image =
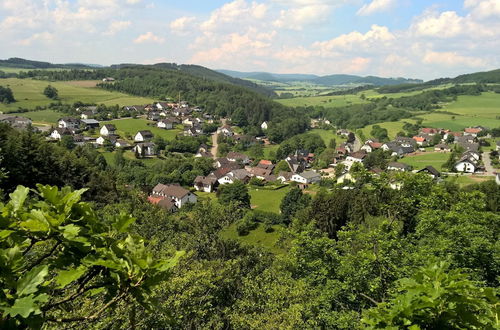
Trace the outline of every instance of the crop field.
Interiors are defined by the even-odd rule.
[[[399,161],[401,162],[410,165],[416,170],[421,169],[429,165],[440,171],[443,164],[449,159],[450,153],[436,152],[425,152],[427,153],[422,153],[415,155],[410,156],[406,156]]]
[[[126,94],[108,91],[93,87],[87,87],[83,86],[83,82],[52,82],[27,79],[7,78],[9,79],[0,79],[0,86],[9,87],[12,89],[14,96],[17,101],[8,105],[0,104],[0,111],[7,112],[11,112],[16,111],[19,107],[24,108],[33,109],[37,106],[44,106],[48,105],[54,101],[46,97],[43,93],[44,88],[49,84],[55,87],[58,91],[61,102],[71,104],[78,101],[89,103],[112,105],[118,104],[119,106],[151,103],[152,99],[131,96]],[[91,81],[87,84],[96,84]]]
[[[283,198],[289,190],[289,187],[285,187],[280,189],[274,190],[270,190],[255,188],[250,188],[249,191],[251,198],[251,202],[252,208],[263,211],[279,213],[279,207]]]
[[[305,106],[321,106],[333,108],[334,107],[341,107],[352,104],[361,104],[369,102],[364,100],[363,100],[357,95],[337,95],[333,96],[326,96],[304,97],[300,97],[285,99],[277,99],[276,101],[286,106],[294,107]]]
[[[126,139],[131,140],[138,131],[143,130],[149,130],[156,136],[160,136],[166,140],[173,140],[177,134],[178,134],[182,131],[177,128],[169,130],[162,129],[155,126],[150,126],[151,122],[147,120],[143,119],[120,119],[107,122],[102,122],[102,124],[113,124],[117,127],[117,132],[121,137]]]

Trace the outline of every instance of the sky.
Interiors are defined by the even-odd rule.
[[[243,71],[262,71],[278,73],[347,74],[418,78],[426,80],[500,68],[500,0],[236,0],[232,1],[212,0],[0,0],[0,58],[19,57],[56,63],[86,63],[106,65],[121,63],[133,63],[148,64],[162,62],[203,65],[212,69],[225,69]]]

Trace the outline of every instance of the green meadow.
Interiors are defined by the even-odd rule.
[[[289,186],[274,190],[269,190],[258,188],[250,187],[249,191],[251,198],[251,202],[252,208],[263,211],[279,213],[279,207],[283,198],[289,190]]]
[[[273,232],[268,233],[264,230],[264,226],[262,224],[258,224],[258,227],[250,232],[248,235],[243,236],[239,236],[236,230],[236,224],[232,224],[220,233],[221,236],[227,239],[231,239],[236,240],[240,242],[244,245],[256,246],[267,250],[276,254],[284,253],[284,249],[278,245],[278,243],[280,236],[280,230],[281,226],[277,225],[273,225]]]
[[[106,122],[102,122],[101,124],[114,124],[117,129],[117,133],[123,138],[130,140],[132,140],[134,136],[138,131],[143,130],[149,130],[156,136],[160,136],[166,140],[173,140],[177,134],[181,133],[181,129],[176,128],[169,130],[162,129],[150,124],[154,124],[154,123],[144,119],[119,119]]]
[[[347,105],[367,103],[367,101],[362,99],[357,95],[336,95],[334,96],[324,96],[304,97],[300,97],[285,99],[281,99],[275,100],[278,102],[286,106],[294,107],[305,106],[313,106],[336,107],[342,107]]]
[[[443,164],[449,159],[450,153],[436,152],[427,152],[419,154],[410,156],[406,156],[399,161],[401,162],[410,165],[416,170],[421,169],[429,165],[435,168],[440,171]]]
[[[346,141],[346,139],[338,135],[333,130],[317,129],[313,129],[309,131],[308,130],[308,134],[316,134],[320,136],[328,147],[330,140],[334,139],[337,143],[337,145],[341,144],[341,143]]]
[[[94,85],[86,82],[52,82],[28,79],[7,78],[9,79],[0,79],[0,86],[9,87],[12,89],[16,102],[9,104],[0,104],[0,111],[5,112],[11,112],[15,111],[20,107],[22,108],[33,109],[37,106],[46,106],[55,101],[46,97],[43,93],[44,88],[50,84],[58,90],[60,102],[73,104],[78,101],[89,103],[112,105],[118,104],[120,106],[151,103],[152,99],[131,96],[126,94],[108,91],[94,87],[87,87]]]

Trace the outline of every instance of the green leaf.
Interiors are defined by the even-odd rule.
[[[13,211],[16,212],[22,207],[27,197],[29,192],[29,188],[22,186],[18,186],[16,190],[13,193],[9,194],[10,200],[9,204],[13,207]]]
[[[17,292],[18,296],[28,295],[37,291],[37,286],[41,284],[44,280],[44,279],[48,274],[48,265],[41,265],[34,268],[25,274],[17,283]]]
[[[118,218],[116,222],[113,225],[114,228],[121,233],[122,233],[126,232],[128,228],[136,219],[125,214],[119,214],[121,215],[116,218]]]
[[[58,196],[58,190],[57,186],[54,186],[37,184],[38,191],[39,191],[41,196],[47,201],[53,204],[58,204],[59,201]]]
[[[10,236],[10,234],[14,233],[14,231],[10,230],[3,230],[1,231],[0,232],[0,239],[4,239]]]
[[[81,229],[80,227],[74,224],[70,224],[68,225],[59,227],[60,231],[61,230],[64,237],[65,238],[69,240],[71,240],[78,236],[79,233]]]
[[[43,294],[35,297],[32,295],[16,299],[13,306],[4,308],[5,313],[13,317],[19,315],[24,318],[26,318],[32,313],[36,314],[40,314],[41,312],[39,305],[44,302],[48,301],[49,295]]]
[[[58,288],[63,288],[72,282],[75,281],[81,277],[86,272],[88,268],[85,266],[81,265],[78,267],[73,269],[67,270],[61,270],[56,277],[56,281],[58,285]]]
[[[64,210],[66,214],[69,214],[74,204],[78,203],[80,201],[81,197],[81,195],[88,189],[80,189],[67,194],[63,197],[62,201],[65,205],[65,209]]]
[[[172,268],[177,264],[179,260],[185,253],[185,251],[176,251],[175,256],[169,259],[164,261],[157,264],[155,268],[159,270],[160,271],[165,271]]]
[[[24,229],[34,232],[45,232],[49,231],[50,227],[49,223],[45,217],[44,213],[40,210],[32,210],[29,214],[29,219],[20,223],[20,226]]]

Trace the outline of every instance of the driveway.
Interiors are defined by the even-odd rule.
[[[483,162],[485,169],[485,175],[494,175],[495,171],[495,170],[491,164],[490,152],[483,152]]]

